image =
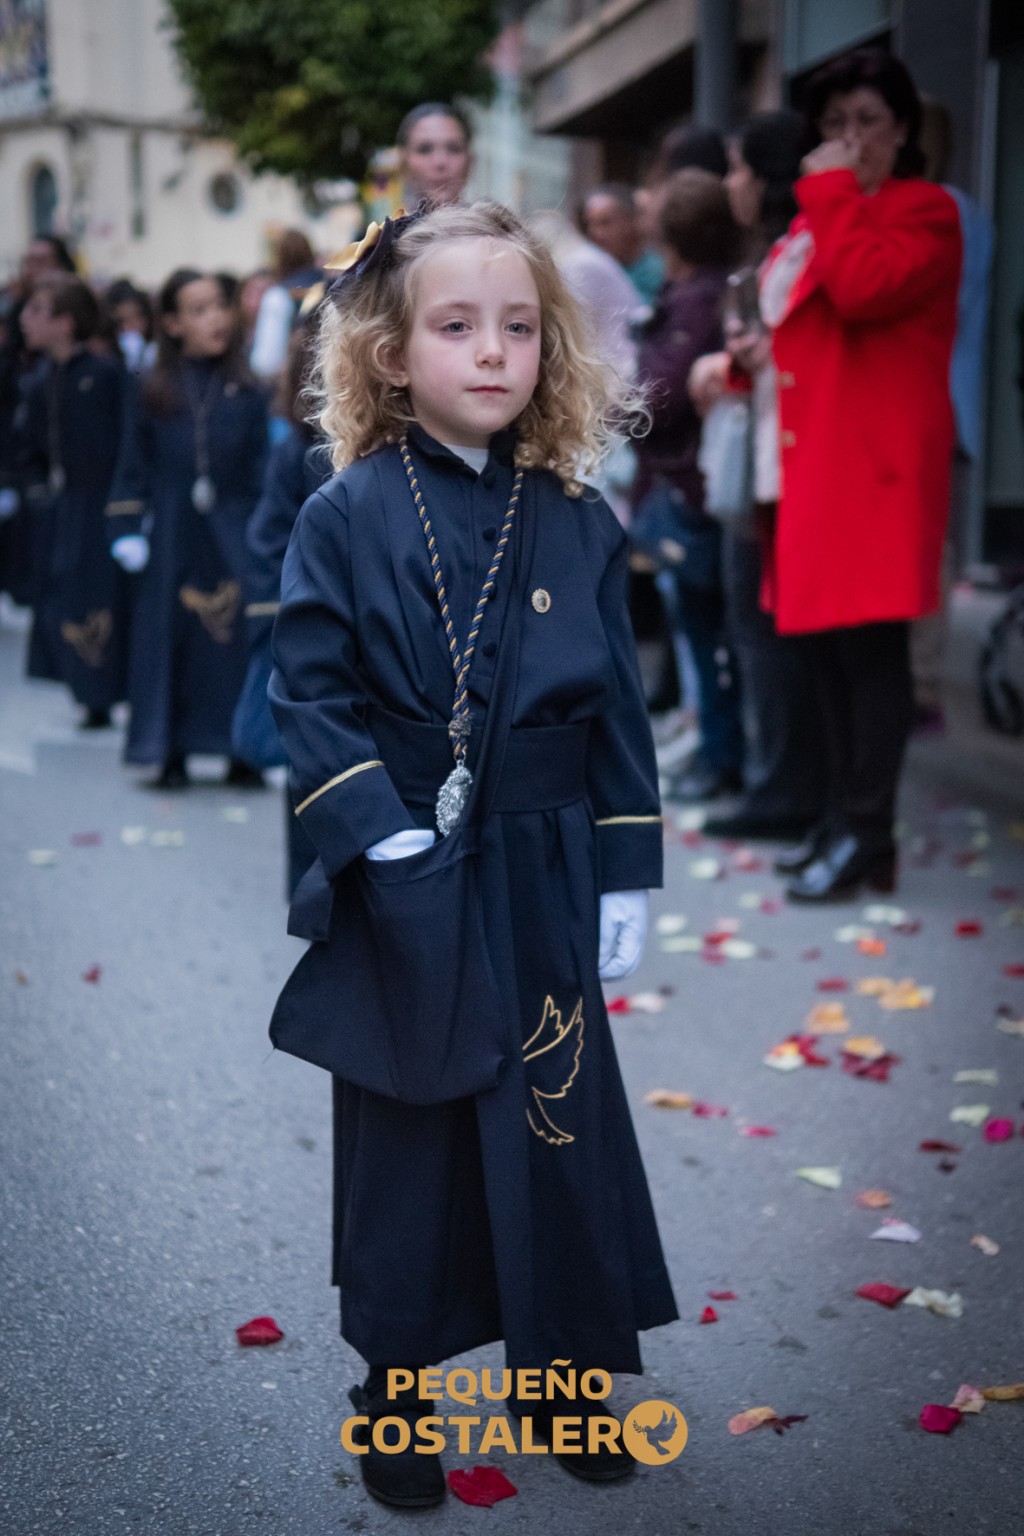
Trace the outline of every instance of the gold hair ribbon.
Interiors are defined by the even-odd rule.
[[[351,243],[341,251],[329,257],[324,266],[325,272],[340,273],[347,272],[358,263],[360,259],[375,247],[383,230],[383,224],[373,220],[370,224],[361,240]],[[405,216],[405,208],[399,208],[394,216],[395,220]]]

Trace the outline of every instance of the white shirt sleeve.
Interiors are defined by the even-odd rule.
[[[280,284],[267,289],[260,303],[250,356],[250,367],[259,378],[271,379],[281,370],[286,360],[289,336],[294,312],[294,303],[288,291]]]

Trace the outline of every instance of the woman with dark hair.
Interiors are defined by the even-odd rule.
[[[406,205],[411,208],[424,198],[433,205],[455,203],[461,199],[472,167],[471,131],[468,119],[460,110],[446,103],[428,102],[419,105],[406,114],[398,129],[397,140],[401,155],[401,169],[406,188]]]
[[[862,49],[829,64],[809,84],[806,103],[809,129],[818,146],[806,156],[795,190],[799,214],[768,260],[761,282],[761,311],[771,331],[779,386],[781,492],[766,565],[765,594],[780,634],[798,636],[814,676],[820,707],[827,782],[826,813],[810,841],[779,860],[778,869],[793,876],[786,894],[794,901],[816,902],[851,894],[865,884],[883,892],[894,888],[896,865],[893,825],[897,788],[912,714],[908,621],[935,610],[940,602],[940,568],[948,509],[953,423],[948,380],[956,317],[961,241],[956,203],[944,189],[920,179],[920,101],[906,67],[881,49]]]
[[[696,357],[722,348],[721,305],[728,270],[736,255],[738,235],[722,180],[709,171],[689,169],[675,173],[666,183],[659,223],[667,279],[639,339],[637,377],[648,393],[652,422],[650,433],[636,445],[638,468],[633,491],[633,541],[636,554],[659,572],[657,583],[671,611],[670,620],[687,641],[697,675],[700,745],[692,761],[670,782],[670,796],[686,800],[704,800],[740,786],[742,739],[734,671],[725,640],[720,558],[721,528],[703,512],[703,479],[697,463],[701,424],[688,391],[688,378]]]
[[[727,388],[748,397],[753,478],[751,515],[730,523],[723,533],[723,573],[730,637],[740,672],[745,739],[743,797],[731,813],[706,818],[703,829],[711,837],[789,841],[810,831],[823,809],[824,777],[819,758],[815,698],[809,670],[799,641],[777,634],[773,619],[759,606],[762,577],[761,538],[770,533],[779,492],[777,386],[770,345],[758,312],[755,289],[737,274],[732,292],[750,294],[750,313],[740,314],[738,305],[726,323],[727,351],[696,363],[692,383],[699,406],[704,411]],[[729,145],[729,171],[725,182],[735,220],[748,234],[748,260],[760,265],[774,242],[784,234],[797,210],[793,189],[803,155],[805,130],[800,114],[778,110],[753,117]]]
[[[241,619],[242,584],[246,568],[245,528],[261,489],[267,442],[267,412],[264,396],[241,358],[234,316],[218,278],[186,267],[173,273],[159,294],[158,359],[137,388],[107,511],[113,537],[112,552],[123,568],[138,575],[128,686],[131,720],[125,755],[127,762],[163,764],[153,787],[176,790],[188,785],[187,754],[231,754],[231,719],[246,670],[247,650]],[[226,782],[241,788],[263,782],[249,764],[231,759]]]

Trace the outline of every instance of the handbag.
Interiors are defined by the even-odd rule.
[[[658,480],[637,506],[629,531],[630,543],[659,571],[670,571],[680,587],[704,591],[718,589],[721,579],[721,530],[716,521],[693,509],[682,491],[663,480]]]
[[[714,404],[703,421],[698,461],[705,483],[705,511],[719,522],[732,524],[748,516],[754,504],[753,420],[750,395],[727,391]]]
[[[491,696],[468,802],[457,828],[422,852],[394,861],[355,860],[337,877],[326,943],[313,943],[284,987],[270,1025],[273,1045],[372,1092],[413,1104],[432,1105],[494,1088],[507,1058],[507,1043],[512,1037],[487,942],[480,861],[482,829],[493,803],[507,749],[519,668],[522,597],[514,585],[519,573],[528,569],[521,518],[513,536],[512,592],[506,605]]]

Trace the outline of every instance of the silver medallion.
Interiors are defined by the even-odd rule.
[[[66,472],[61,464],[56,464],[51,467],[49,474],[48,481],[50,492],[54,495],[59,495],[65,489],[66,483]]]
[[[191,499],[195,510],[201,514],[207,514],[212,510],[216,500],[216,489],[212,480],[207,474],[201,474],[194,482],[191,493]]]
[[[472,776],[464,763],[458,763],[439,790],[436,803],[436,822],[442,836],[448,836],[458,825],[467,804],[473,781]]]

